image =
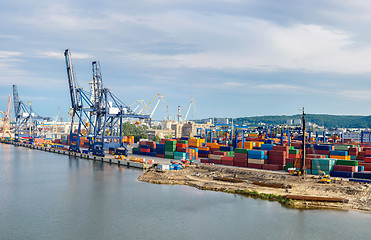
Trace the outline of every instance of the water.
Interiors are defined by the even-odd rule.
[[[277,203],[247,198],[236,195],[200,190],[184,186],[155,185],[136,181],[142,171],[49,153],[8,145],[0,144],[0,239],[54,239],[178,239],[331,239],[369,239],[369,227],[371,223],[371,214],[355,212],[309,210],[303,211],[284,208]]]

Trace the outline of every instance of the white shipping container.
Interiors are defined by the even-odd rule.
[[[168,164],[160,164],[156,166],[159,168],[157,169],[162,170],[170,170],[170,165]]]

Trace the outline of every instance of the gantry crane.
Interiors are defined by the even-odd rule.
[[[22,138],[28,138],[31,143],[37,135],[36,130],[37,132],[37,129],[38,121],[42,119],[42,117],[35,115],[35,114],[32,110],[31,102],[29,100],[29,106],[25,105],[19,98],[17,87],[16,85],[13,85],[13,98],[14,112],[16,120],[15,129],[15,142],[17,142]]]
[[[150,119],[149,115],[135,113],[125,104],[111,92],[108,88],[104,88],[103,83],[100,65],[98,61],[92,62],[92,70],[93,74],[92,89],[91,93],[87,93],[81,88],[77,86],[75,79],[75,74],[73,68],[70,52],[68,48],[64,53],[66,62],[68,80],[70,93],[72,114],[71,119],[70,144],[70,151],[80,152],[80,148],[81,126],[85,127],[89,137],[90,149],[94,155],[100,156],[104,156],[104,152],[106,148],[120,148],[126,156],[127,150],[126,146],[123,142],[123,135],[121,127],[123,120],[127,118]],[[79,122],[77,132],[73,131],[75,116]]]
[[[128,155],[126,145],[123,141],[123,133],[121,127],[124,119],[128,118],[143,119],[150,120],[150,115],[142,114],[137,114],[133,111],[107,88],[103,87],[102,76],[99,62],[95,60],[92,64],[93,72],[93,86],[97,86],[94,90],[95,97],[92,99],[97,99],[94,103],[95,108],[94,111],[95,115],[94,136],[92,146],[93,154],[99,156],[104,156],[104,150],[107,148],[120,149],[120,154]]]
[[[69,141],[69,151],[76,152],[80,152],[80,140],[83,127],[86,130],[88,134],[91,132],[91,127],[93,126],[93,122],[91,117],[94,110],[93,104],[89,98],[87,93],[80,87],[79,88],[75,79],[75,74],[69,49],[66,49],[64,53],[67,71],[68,81],[70,94],[71,106],[71,121]],[[79,122],[78,123],[77,129],[74,129],[75,122]]]

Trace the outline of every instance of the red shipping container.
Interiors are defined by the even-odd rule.
[[[263,164],[260,164],[248,163],[248,168],[262,169]]]
[[[240,153],[235,153],[234,156],[237,157],[242,158],[246,158],[247,160],[248,154]]]
[[[163,158],[166,156],[162,154],[156,154],[156,157]]]
[[[273,150],[281,151],[285,151],[286,153],[289,149],[289,146],[273,146]]]
[[[270,164],[264,164],[263,166],[262,164],[262,169],[271,170],[282,170],[283,165],[282,167],[282,165]]]
[[[351,172],[355,172],[355,166],[347,166],[339,165],[335,165],[333,169],[335,171]]]
[[[221,163],[223,165],[233,166],[233,161],[226,160],[222,160]]]
[[[302,156],[299,154],[288,154],[288,158],[298,158]]]
[[[201,158],[200,161],[202,163],[209,163],[209,159],[205,158]]]
[[[365,157],[364,160],[366,163],[371,163],[371,157]]]
[[[313,148],[313,153],[316,154],[329,155],[330,153],[330,151],[328,150],[314,150]]]
[[[233,164],[233,166],[243,167],[247,167],[247,161],[245,162],[240,162],[236,161],[238,162],[234,161]]]
[[[279,156],[269,155],[268,159],[270,160],[268,161],[273,160],[286,160],[286,157],[284,156]]]
[[[284,165],[286,164],[286,160],[285,159],[281,159],[275,160],[277,159],[273,160],[269,159],[269,163],[268,161],[269,164]]]
[[[293,164],[295,161],[295,159],[293,158],[287,158],[286,160],[286,164],[287,163]]]
[[[278,151],[274,150],[270,150],[268,155],[269,157],[274,156],[282,156],[286,157],[287,156],[287,152]]]
[[[181,152],[186,153],[188,150],[188,148],[184,148],[178,147],[176,149],[177,152]]]
[[[244,158],[234,157],[234,161],[241,162],[246,162],[246,164],[248,160]]]
[[[221,160],[211,159],[208,161],[211,163],[217,164],[221,164]]]
[[[218,155],[226,156],[228,154],[226,152],[216,151],[214,151],[213,154]]]
[[[357,163],[361,166],[364,166],[364,170],[367,171],[371,171],[371,163],[359,162]]]
[[[326,155],[314,154],[306,154],[306,157],[311,158],[326,158]]]
[[[147,152],[145,153],[150,152],[150,149],[148,149],[140,148],[140,152]]]
[[[222,160],[229,161],[233,161],[234,159],[234,157],[230,156],[224,156],[223,155]]]
[[[209,158],[209,154],[204,154],[200,153],[199,152],[198,157],[205,158]]]

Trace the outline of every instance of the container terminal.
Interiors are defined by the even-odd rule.
[[[164,120],[154,128],[152,118],[154,112],[161,101],[167,106],[165,96],[158,93],[154,99],[146,106],[139,108],[141,101],[136,108],[127,105],[103,85],[100,63],[96,61],[92,62],[93,79],[89,83],[91,87],[90,91],[86,91],[77,85],[70,52],[67,48],[64,52],[71,106],[70,110],[71,122],[65,122],[40,116],[34,113],[31,102],[26,103],[19,97],[17,85],[13,85],[13,99],[9,95],[7,108],[1,120],[1,142],[30,148],[126,166],[151,169],[141,177],[144,182],[191,185],[189,179],[197,177],[209,171],[208,178],[203,179],[204,183],[195,186],[206,190],[205,183],[216,181],[239,184],[238,181],[253,181],[260,192],[269,187],[281,186],[280,197],[283,192],[290,193],[285,180],[293,186],[296,182],[312,180],[306,188],[310,189],[310,184],[333,184],[333,193],[344,184],[352,191],[361,195],[361,199],[352,199],[359,205],[350,208],[370,211],[371,207],[368,186],[371,181],[371,133],[367,130],[359,132],[334,131],[330,132],[324,129],[320,131],[306,130],[305,115],[304,108],[302,118],[297,125],[262,126],[256,127],[240,126],[226,121],[222,123],[209,122],[201,124],[187,120],[191,106],[196,107],[193,99],[183,120],[178,106],[177,120]],[[322,196],[324,202],[340,199],[342,203],[348,203],[352,194],[338,194],[349,198],[336,198],[336,194],[310,196],[304,191],[296,192],[302,196],[286,194],[286,199],[320,202]],[[137,139],[133,136],[125,136],[121,127],[126,123],[148,126],[147,133],[149,139],[158,138],[152,141],[145,139]],[[257,181],[243,179],[238,180],[237,175],[250,175],[251,171],[255,172]],[[169,178],[169,174],[178,179],[174,182],[164,181],[163,175]],[[230,189],[231,185],[211,188],[211,190]],[[277,183],[277,177],[265,178],[275,173],[282,180]],[[149,112],[149,104],[157,102],[153,110]],[[15,120],[11,120],[11,112],[12,101]],[[188,171],[188,177],[185,181],[182,171]],[[363,200],[367,204],[360,204]]]

